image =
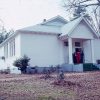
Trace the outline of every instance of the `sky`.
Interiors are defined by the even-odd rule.
[[[0,0],[0,25],[4,25],[7,29],[12,29],[16,30],[21,28],[29,26],[40,23],[44,20],[42,19],[49,19],[55,16],[60,15],[64,17],[67,17],[65,11],[62,7],[61,0]]]

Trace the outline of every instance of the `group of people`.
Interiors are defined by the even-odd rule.
[[[77,48],[75,52],[73,54],[73,60],[74,64],[77,64],[84,63],[84,55],[83,51]]]

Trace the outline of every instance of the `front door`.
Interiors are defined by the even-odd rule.
[[[73,57],[73,61],[75,64],[84,63],[84,53],[82,48],[75,48],[75,51]]]
[[[75,51],[76,53],[77,51],[77,50],[81,52],[84,50],[81,48],[82,47],[78,48],[76,46]]]

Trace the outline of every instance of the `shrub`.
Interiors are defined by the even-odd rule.
[[[47,72],[47,70],[44,66],[43,70],[43,74],[46,74]]]
[[[38,66],[34,66],[34,74],[37,74],[38,72]]]
[[[86,71],[95,71],[99,70],[99,68],[91,63],[87,63],[83,64],[83,70]]]
[[[60,71],[57,76],[57,79],[51,84],[55,85],[64,86],[67,84],[67,81],[63,79],[65,78],[64,73],[63,71]]]
[[[56,65],[56,70],[58,74],[60,71],[60,65]]]
[[[50,72],[53,73],[56,71],[56,68],[52,66],[50,66]]]
[[[51,73],[49,69],[46,69],[44,66],[42,74],[43,73],[44,74],[42,78],[46,79],[45,80],[49,78],[51,78]]]
[[[58,79],[59,81],[63,81],[64,79],[64,72],[62,71],[60,71],[58,75]]]
[[[14,61],[13,65],[17,67],[19,67],[17,68],[22,71],[20,72],[24,74],[26,73],[26,68],[27,70],[28,62],[30,61],[30,57],[29,59],[28,57],[24,55],[23,57],[18,59]]]
[[[51,75],[50,70],[47,70],[46,74],[45,75],[45,79],[46,79],[51,77],[50,73]]]

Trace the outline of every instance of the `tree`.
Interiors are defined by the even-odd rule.
[[[85,7],[81,6],[80,6],[76,8],[75,9],[73,15],[73,16],[78,17],[82,16],[80,15],[85,15],[86,14],[86,10]]]
[[[30,61],[30,57],[29,59],[25,54],[24,56],[14,61],[13,65],[17,67],[19,67],[17,68],[22,71],[20,72],[24,74],[26,73],[26,68],[27,70],[28,62]]]
[[[86,18],[92,21],[90,21],[91,23],[91,24],[99,34],[100,32],[100,0],[63,0],[64,8],[68,11],[66,12],[70,13],[71,17],[73,15],[74,18],[76,18],[80,16],[81,15],[85,15]],[[93,17],[90,17],[91,16]]]
[[[7,39],[10,35],[14,33],[14,30],[12,29],[7,31],[7,30],[4,26],[4,24],[2,20],[0,18],[0,43],[1,43]]]

